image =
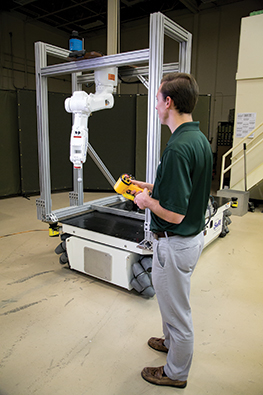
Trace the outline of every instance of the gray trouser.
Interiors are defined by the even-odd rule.
[[[190,278],[202,251],[204,243],[203,231],[196,236],[186,237],[176,236],[160,238],[154,241],[153,250],[152,279],[162,317],[163,325],[163,330],[165,338],[164,344],[169,349],[167,357],[167,362],[164,368],[166,375],[173,380],[186,380],[190,369],[193,353],[193,345],[194,339],[193,326],[189,299],[190,295]]]

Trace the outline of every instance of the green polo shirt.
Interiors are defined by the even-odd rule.
[[[168,142],[167,146],[163,153],[157,172],[152,194],[153,198],[158,200],[161,206],[168,210],[185,216],[182,222],[177,225],[168,222],[151,213],[151,231],[155,232],[168,231],[181,236],[189,236],[198,234],[204,228],[206,211],[210,192],[212,176],[213,158],[211,148],[207,139],[199,128],[199,122],[188,122],[179,126],[172,135]]]

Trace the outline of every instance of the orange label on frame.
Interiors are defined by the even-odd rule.
[[[115,75],[113,74],[108,74],[108,80],[116,81],[115,80]]]

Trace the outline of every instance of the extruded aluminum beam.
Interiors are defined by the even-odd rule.
[[[91,204],[91,209],[100,212],[104,213],[108,213],[120,216],[131,218],[139,219],[144,221],[145,217],[145,215],[141,213],[139,213],[132,211],[128,211],[111,207],[100,206],[96,204],[92,205]]]
[[[63,219],[73,216],[82,214],[91,210],[93,205],[107,205],[117,203],[123,200],[121,198],[119,195],[115,194],[115,195],[105,198],[92,201],[84,203],[80,206],[72,206],[59,209],[55,210],[51,213],[46,215],[44,219],[43,217],[43,221],[51,223],[58,222]]]
[[[83,168],[79,169],[75,169],[73,164],[72,163],[73,175],[73,190],[70,194],[70,205],[78,205],[78,206],[82,205],[84,201],[83,184]],[[72,73],[71,79],[72,85],[72,92],[78,91],[82,89],[82,85],[78,82],[78,77],[82,76],[82,72],[77,72],[79,73]],[[74,124],[74,115],[72,112],[72,124]]]
[[[156,171],[160,157],[160,145],[161,125],[158,116],[156,109],[155,111],[156,96],[160,83],[162,77],[163,67],[164,39],[164,16],[160,13],[151,14],[150,27],[150,46],[149,69],[149,79],[148,102],[147,142],[146,183],[154,183]],[[144,223],[145,238],[147,241],[151,241],[152,237],[150,230],[150,223],[151,217],[150,210],[146,208],[145,215],[145,225]]]
[[[58,47],[53,45],[41,43],[45,45],[45,50],[48,55],[51,55],[57,58],[60,58],[64,60],[67,59],[70,53],[70,51],[66,49]],[[44,67],[43,65],[42,67]]]
[[[164,20],[164,34],[168,36],[174,40],[180,42],[179,59],[179,72],[190,73],[191,67],[191,52],[192,38],[192,34],[178,25],[176,23],[165,16],[163,16]]]
[[[35,55],[37,60],[35,65],[36,73],[36,90],[37,112],[38,148],[39,164],[39,175],[41,196],[39,200],[38,211],[38,218],[41,219],[47,212],[51,213],[51,190],[50,167],[49,142],[48,123],[48,97],[47,78],[42,78],[41,71],[41,67],[46,66],[47,62],[46,47],[43,43],[42,45],[35,45]]]
[[[108,181],[113,188],[116,183],[116,181],[107,168],[98,155],[91,145],[92,144],[88,143],[88,152],[90,156],[93,160],[102,173]]]
[[[91,59],[86,59],[48,66],[41,68],[41,75],[44,77],[58,75],[69,74],[81,71],[88,71],[97,69],[103,67],[109,67],[114,66],[118,67],[127,65],[131,65],[143,63],[147,63],[149,60],[149,49],[140,50],[112,55],[104,56]]]

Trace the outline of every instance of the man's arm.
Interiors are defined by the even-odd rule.
[[[134,201],[138,206],[141,209],[149,208],[153,213],[162,219],[168,222],[176,224],[180,224],[184,218],[186,216],[164,209],[159,203],[159,201],[150,197],[147,189],[144,189],[144,191],[140,193],[137,194]]]

